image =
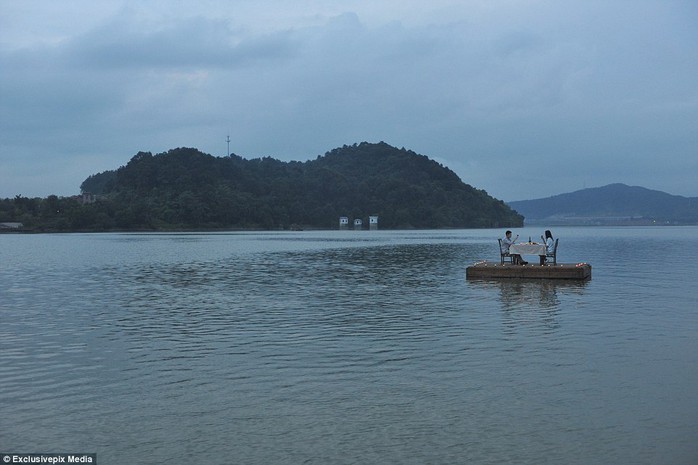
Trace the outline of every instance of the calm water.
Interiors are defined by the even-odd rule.
[[[586,283],[497,281],[465,281],[465,267],[481,259],[498,260],[500,230],[178,234],[0,235],[0,452],[97,452],[99,464],[209,463],[214,464],[698,464],[698,227],[658,228],[557,228],[559,262],[591,262],[594,278]],[[539,229],[518,229],[522,237],[540,237]]]

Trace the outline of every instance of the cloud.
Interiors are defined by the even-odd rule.
[[[258,37],[243,37],[231,28],[227,20],[198,17],[189,18],[154,29],[148,29],[148,23],[142,23],[129,15],[123,14],[107,23],[75,39],[65,48],[71,64],[80,68],[131,71],[162,69],[234,68],[250,62],[280,59],[293,52],[293,45],[287,34],[282,32]]]
[[[29,13],[16,4],[8,8],[0,37],[0,67],[10,71],[0,74],[0,196],[73,194],[85,176],[120,166],[139,150],[158,152],[179,146],[192,146],[215,155],[226,154],[225,136],[230,135],[232,151],[246,157],[267,156],[304,160],[346,143],[381,140],[431,156],[455,170],[465,181],[508,201],[550,195],[610,180],[695,196],[698,109],[696,8],[681,2],[608,3],[604,2],[407,2],[319,2],[305,0],[291,10],[283,3],[204,1],[196,5],[181,1],[175,9],[167,2],[88,2],[38,13],[37,25],[22,29]],[[69,28],[81,4],[87,20]],[[656,176],[659,157],[674,164]],[[37,177],[51,178],[60,171],[62,182],[35,182]],[[28,165],[35,177],[26,176]]]

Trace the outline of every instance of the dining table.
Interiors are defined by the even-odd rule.
[[[537,243],[529,243],[517,243],[510,245],[509,250],[510,255],[546,255],[546,245]]]

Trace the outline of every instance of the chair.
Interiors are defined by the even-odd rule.
[[[500,256],[500,264],[504,264],[507,258],[509,262],[513,264],[514,263],[513,258],[509,253],[504,251],[502,245],[502,240],[498,239],[499,244]]]
[[[548,258],[548,257],[552,258],[552,264],[556,266],[556,256],[558,244],[559,239],[555,239],[554,247],[552,252],[546,253],[546,262]]]

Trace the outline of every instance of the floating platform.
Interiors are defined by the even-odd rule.
[[[466,268],[466,279],[480,279],[503,278],[509,279],[513,278],[526,279],[555,279],[578,280],[586,280],[591,278],[591,265],[585,263],[546,265],[543,266],[531,264],[525,265],[515,265],[508,263],[502,264],[494,262],[480,262]]]

